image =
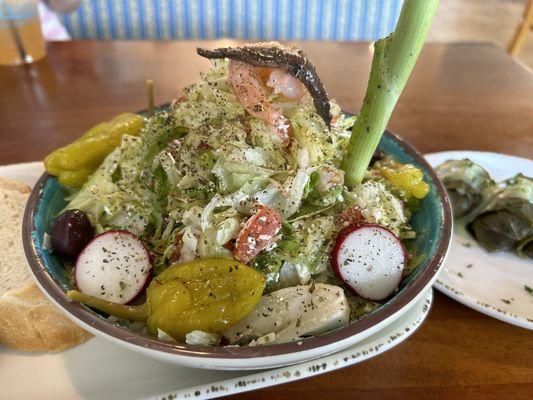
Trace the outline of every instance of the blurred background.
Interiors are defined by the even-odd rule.
[[[39,24],[46,40],[173,40],[229,38],[251,40],[288,40],[373,41],[393,31],[404,0],[0,0],[0,65],[15,65],[39,60],[46,54]],[[431,42],[485,41],[492,42],[508,51],[525,65],[533,68],[533,42],[531,29],[533,25],[533,0],[442,0],[428,38]]]
[[[225,37],[255,40],[374,40],[389,33],[394,28],[403,0],[48,0],[41,2],[46,4],[46,10],[41,3],[41,17],[45,34],[48,40],[69,39],[146,39],[167,40],[208,39]],[[429,35],[429,41],[490,41],[511,51],[529,67],[533,67],[533,40],[531,31],[532,17],[524,18],[527,6],[533,4],[531,0],[441,0],[441,4]],[[516,36],[514,49],[512,46],[513,38],[523,21],[522,33]]]

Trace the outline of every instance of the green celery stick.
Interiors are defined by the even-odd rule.
[[[345,181],[349,188],[361,182],[375,150],[386,127],[396,103],[417,60],[438,5],[439,0],[405,0],[401,12],[397,25],[393,33],[387,37],[379,40],[375,44],[372,65],[366,93],[359,116],[353,128],[349,143],[342,162],[342,167],[345,172]]]

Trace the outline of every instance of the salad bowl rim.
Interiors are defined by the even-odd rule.
[[[397,143],[429,176],[442,208],[441,223],[438,233],[436,251],[429,259],[424,269],[381,307],[369,314],[340,328],[293,342],[255,346],[230,346],[222,347],[191,345],[183,343],[166,342],[142,333],[136,332],[107,320],[87,307],[69,299],[47,268],[34,243],[35,219],[41,197],[42,190],[51,176],[45,172],[34,186],[28,200],[23,217],[22,238],[25,252],[31,272],[38,285],[67,317],[92,331],[119,342],[165,353],[165,357],[180,356],[197,358],[230,359],[240,359],[279,356],[312,350],[346,340],[373,328],[397,313],[417,298],[419,294],[433,282],[446,256],[451,240],[453,222],[450,203],[444,187],[431,166],[417,150],[397,135],[385,129],[384,134]]]

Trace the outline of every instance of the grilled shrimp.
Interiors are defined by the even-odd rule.
[[[275,42],[251,44],[235,48],[220,48],[212,50],[197,48],[197,54],[210,59],[221,59],[225,58],[246,63],[258,68],[270,70],[279,70],[281,74],[275,74],[267,85],[274,88],[276,93],[281,92],[287,97],[298,96],[302,89],[296,87],[294,81],[282,73],[287,73],[303,84],[312,97],[317,112],[329,128],[332,118],[328,96],[314,66],[301,50]],[[268,78],[264,78],[263,83],[267,82]]]
[[[282,110],[273,106],[268,99],[268,91],[267,86],[273,88],[275,93],[281,93],[288,98],[293,99],[298,99],[302,97],[305,89],[301,83],[289,74],[281,70],[264,67],[255,67],[242,61],[230,60],[228,70],[228,78],[234,90],[236,97],[243,107],[252,115],[260,119],[272,127],[273,133],[279,137],[284,144],[288,144],[290,140],[289,133],[290,125],[288,119],[282,115]]]
[[[303,84],[297,79],[290,74],[280,69],[271,69],[271,71],[266,85],[272,88],[276,94],[280,93],[284,96],[290,99],[297,100],[301,99],[305,93],[305,88]]]

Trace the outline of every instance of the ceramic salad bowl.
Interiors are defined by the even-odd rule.
[[[411,274],[403,280],[396,294],[383,303],[378,309],[345,326],[323,334],[288,343],[253,346],[209,347],[166,342],[126,328],[110,321],[106,317],[81,304],[71,301],[64,292],[72,288],[72,281],[60,258],[45,249],[44,241],[45,233],[50,232],[51,221],[65,206],[65,191],[55,178],[45,173],[34,187],[26,208],[23,225],[23,238],[26,255],[32,272],[39,287],[58,308],[76,323],[90,332],[130,349],[167,362],[193,367],[213,369],[252,369],[269,368],[301,362],[326,355],[350,346],[370,336],[403,315],[422,296],[434,282],[443,263],[450,243],[452,228],[451,208],[443,186],[423,156],[398,136],[386,131],[378,148],[402,163],[411,163],[424,171],[426,181],[430,187],[430,192],[420,203],[420,207],[411,220],[414,229],[418,235],[413,244],[422,260]]]

